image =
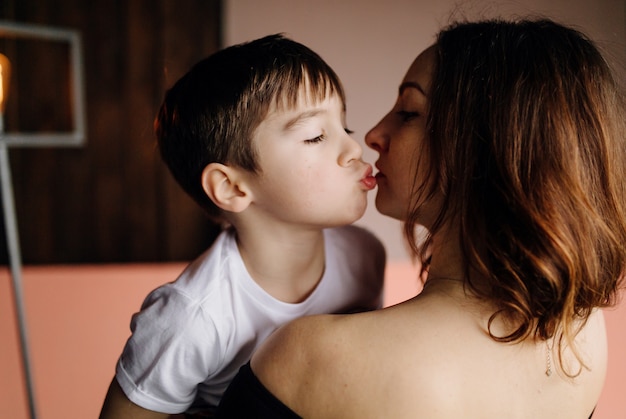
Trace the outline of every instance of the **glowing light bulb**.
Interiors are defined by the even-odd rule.
[[[4,54],[0,54],[0,113],[4,113],[5,106],[8,93],[8,89],[10,73],[10,63],[8,59]]]

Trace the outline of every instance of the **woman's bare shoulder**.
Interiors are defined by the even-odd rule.
[[[457,297],[458,293],[425,294],[407,302],[377,311],[347,315],[325,315],[302,318],[279,329],[253,357],[252,366],[260,381],[276,396],[294,411],[305,417],[345,418],[360,417],[473,417],[496,416],[517,405],[518,417],[528,417],[530,412],[550,412],[551,400],[559,399],[561,392],[571,394],[572,385],[569,381],[545,376],[546,360],[545,345],[530,342],[512,345],[497,342],[489,336],[485,329],[489,311]],[[581,350],[588,353],[590,371],[586,371],[576,380],[575,387],[580,394],[577,403],[569,403],[571,413],[591,409],[601,386],[606,358],[601,312],[592,315],[581,333]],[[542,397],[536,396],[533,389],[542,389]]]
[[[271,393],[293,410],[301,415],[308,410],[302,404],[307,400],[315,400],[320,404],[320,398],[329,397],[328,388],[317,391],[325,383],[336,383],[337,377],[332,373],[338,370],[333,366],[344,358],[340,354],[342,321],[348,316],[359,316],[359,313],[349,315],[321,315],[301,318],[291,322],[275,331],[252,357],[251,366],[256,376]]]
[[[368,313],[345,315],[320,315],[303,317],[293,321],[281,327],[272,334],[253,356],[251,363],[253,369],[262,382],[272,383],[278,380],[290,380],[290,375],[297,379],[303,371],[318,363],[331,361],[335,358],[331,351],[339,349],[340,340],[343,335],[344,324],[351,318],[368,314]],[[290,374],[284,374],[287,370]]]
[[[306,417],[370,417],[376,408],[377,395],[385,392],[391,386],[398,388],[392,381],[403,377],[402,371],[409,367],[406,360],[410,360],[412,371],[432,346],[427,344],[431,321],[416,319],[401,305],[372,312],[344,315],[327,315],[307,317],[292,322],[276,331],[253,357],[252,368],[265,387],[293,410]],[[419,382],[403,383],[415,389]]]

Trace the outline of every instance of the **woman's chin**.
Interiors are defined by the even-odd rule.
[[[406,211],[402,211],[387,204],[387,202],[381,199],[379,200],[377,195],[376,203],[376,207],[378,212],[383,215],[390,217],[399,221],[405,221],[406,217]]]

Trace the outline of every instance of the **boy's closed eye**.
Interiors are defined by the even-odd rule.
[[[305,140],[304,142],[308,144],[313,144],[321,142],[325,140],[327,136],[323,133],[313,138]],[[355,132],[347,128],[344,128],[344,131],[349,135],[353,134]]]
[[[308,144],[313,144],[321,142],[325,140],[325,134],[321,134],[313,138],[305,140],[304,142]]]

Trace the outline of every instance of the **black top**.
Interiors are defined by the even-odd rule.
[[[249,363],[246,363],[239,371],[227,389],[222,398],[216,412],[216,419],[226,419],[230,418],[237,419],[249,418],[266,419],[297,419],[301,418],[266,389],[253,373]]]
[[[248,362],[239,371],[225,392],[217,409],[215,419],[242,419],[246,418],[267,419],[301,419],[301,417],[294,412],[267,390],[254,374]],[[589,418],[593,417],[593,410]]]

